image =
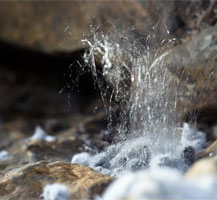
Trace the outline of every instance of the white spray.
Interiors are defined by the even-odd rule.
[[[152,48],[151,41],[154,35],[147,35],[146,40],[142,41],[125,32],[119,31],[109,35],[105,35],[94,30],[92,39],[88,39],[82,40],[88,49],[84,56],[85,62],[91,67],[94,77],[98,79],[98,69],[96,64],[97,60],[102,66],[101,74],[112,89],[110,93],[110,100],[106,105],[106,110],[111,121],[115,111],[115,108],[112,102],[116,102],[121,109],[116,127],[117,136],[115,144],[109,147],[106,151],[96,155],[81,155],[87,165],[103,173],[109,173],[118,176],[127,171],[134,171],[147,168],[151,166],[165,166],[177,168],[183,171],[193,162],[196,154],[201,151],[205,140],[205,134],[187,124],[180,128],[180,118],[176,108],[177,106],[179,87],[178,79],[171,74],[165,65],[164,59],[170,51],[164,47]],[[105,100],[107,90],[100,85],[100,80],[98,80],[102,96]],[[79,154],[72,158],[72,162],[80,162]]]

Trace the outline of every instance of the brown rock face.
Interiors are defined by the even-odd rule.
[[[72,199],[85,199],[92,198],[96,195],[101,193],[108,184],[112,181],[112,177],[105,175],[99,174],[87,167],[69,163],[63,162],[50,162],[42,161],[37,163],[29,165],[24,166],[20,168],[10,171],[0,182],[0,189],[1,199],[33,199],[31,200],[38,199],[42,192],[43,188],[46,184],[61,183],[65,184],[69,189],[70,195]]]
[[[210,157],[215,156],[217,156],[217,140],[215,141],[208,147],[202,152],[200,153],[199,158],[209,157],[210,155]]]
[[[167,35],[165,30],[168,29],[171,34],[182,35],[185,29],[197,29],[203,24],[213,24],[215,20],[214,10],[217,6],[208,2],[208,5],[203,5],[203,1],[188,1],[184,2],[166,1],[161,2],[157,0],[143,1],[114,1],[111,0],[107,1],[89,1],[55,2],[51,3],[47,2],[0,2],[0,40],[8,41],[16,44],[45,52],[64,51],[70,50],[71,51],[81,48],[81,42],[82,37],[90,32],[90,24],[94,26],[103,26],[103,30],[107,32],[113,25],[119,28],[133,27],[133,29],[143,33],[151,30],[154,25],[158,24],[160,38]],[[199,16],[202,10],[204,14]],[[207,17],[212,20],[207,20]]]
[[[185,114],[190,115],[188,114],[198,112],[198,119],[207,123],[215,123],[217,120],[216,110],[217,102],[217,66],[216,62],[217,56],[217,26],[213,26],[203,31],[199,34],[193,35],[191,40],[171,50],[171,53],[169,54],[165,63],[168,64],[168,67],[172,75],[178,78],[180,88],[179,95],[178,110],[181,111],[185,110]]]
[[[74,139],[76,138],[68,138],[67,140],[59,141],[52,143],[51,143],[41,140],[29,142],[29,144],[27,144],[26,151],[27,149],[27,154],[32,160],[33,161],[47,160],[52,161],[59,161],[57,160],[66,161],[70,161],[73,154],[78,153],[82,146],[82,142],[79,140]]]
[[[70,50],[71,51],[81,48],[81,40],[84,34],[88,34],[90,30],[90,23],[94,26],[106,24],[106,26],[102,29],[107,30],[113,25],[111,23],[125,24],[126,25],[131,24],[137,26],[141,24],[146,16],[146,12],[136,2],[130,1],[126,4],[125,2],[116,2],[112,1],[104,2],[96,1],[92,2],[86,1],[75,1],[71,2],[53,2],[52,4],[48,2],[1,2],[0,7],[0,39],[2,40],[11,42],[34,49],[41,50],[45,52],[64,51]]]
[[[206,175],[217,176],[217,157],[215,156],[216,157],[202,159],[198,161],[187,171],[186,175],[188,178],[192,178],[201,176]]]

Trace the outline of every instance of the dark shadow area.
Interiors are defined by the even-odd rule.
[[[0,80],[2,87],[0,94],[2,100],[0,104],[1,118],[8,120],[22,113],[27,116],[35,118],[48,116],[51,117],[78,112],[85,112],[85,110],[91,102],[98,98],[98,94],[90,70],[81,67],[84,50],[80,50],[72,53],[62,53],[62,52],[50,54],[46,54],[41,52],[26,48],[2,41],[0,41],[0,53],[1,57],[0,62]],[[47,109],[50,105],[50,111]]]

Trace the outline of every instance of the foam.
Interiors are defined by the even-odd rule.
[[[54,136],[48,135],[40,126],[36,126],[33,136],[30,138],[28,139],[31,140],[44,140],[48,142],[54,142],[56,141],[56,137]]]
[[[200,151],[202,151],[204,143],[206,142],[205,135],[203,132],[198,131],[195,127],[188,124],[184,123],[181,136],[177,132],[176,144],[176,148],[171,152],[169,148],[165,149],[166,148],[163,144],[159,143],[153,145],[149,145],[153,143],[152,138],[143,137],[139,137],[112,145],[110,146],[103,152],[93,155],[89,153],[85,152],[74,155],[71,162],[80,164],[88,166],[94,169],[99,172],[119,177],[123,174],[127,172],[140,170],[149,168],[158,167],[162,167],[166,166],[168,167],[175,168],[183,172],[185,172],[189,166],[194,162],[195,158]]]
[[[68,189],[65,185],[56,183],[55,184],[47,185],[44,187],[43,192],[41,196],[42,198],[43,196],[44,200],[67,200],[69,197]]]
[[[141,171],[134,173],[129,173],[124,175],[109,186],[104,193],[101,200],[116,200],[127,199],[150,200],[160,199],[175,200],[212,200],[216,199],[217,191],[217,178],[208,176],[198,178],[193,180],[189,180],[182,175],[179,171],[169,168],[149,168],[151,169]]]
[[[196,127],[193,127],[188,124],[189,123],[184,123],[182,133],[181,141],[181,145],[184,147],[190,146],[194,148],[195,152],[198,153],[202,151],[203,149],[203,145],[205,144],[206,140],[206,135],[202,132],[197,130]]]
[[[9,159],[10,157],[10,156],[9,152],[5,150],[1,150],[0,153],[0,161],[5,161]]]

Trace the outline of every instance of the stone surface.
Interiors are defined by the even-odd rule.
[[[43,161],[28,165],[15,169],[6,174],[0,181],[0,191],[2,200],[23,199],[38,199],[43,190],[43,187],[48,184],[58,183],[62,183],[68,187],[72,199],[81,199],[94,198],[94,196],[100,194],[104,189],[112,180],[113,178],[109,176],[99,174],[87,167],[69,163],[63,162],[50,162]]]
[[[52,143],[41,140],[33,141],[29,142],[26,147],[27,155],[34,161],[46,160],[55,161],[61,160],[62,161],[70,161],[72,155],[82,150],[82,141],[79,140],[72,137],[70,139],[70,137],[66,139],[61,141],[54,142]]]
[[[171,50],[170,54],[169,54],[164,62],[168,65],[168,68],[173,75],[178,78],[180,87],[179,94],[178,111],[183,111],[184,110],[187,115],[196,114],[199,121],[207,123],[212,124],[217,122],[216,108],[217,102],[217,68],[216,64],[217,54],[217,26],[214,26],[204,30],[199,34],[193,35],[191,40]]]
[[[0,7],[0,39],[5,41],[14,42],[20,45],[47,52],[76,50],[81,48],[81,44],[80,41],[84,34],[88,34],[90,30],[90,24],[97,25],[106,24],[105,29],[110,29],[113,23],[123,24],[127,25],[129,23],[137,26],[137,24],[141,25],[146,16],[146,12],[140,7],[138,3],[129,1],[126,5],[124,2],[118,2],[110,1],[101,3],[100,1],[88,2],[90,1],[74,1],[72,2],[56,2],[51,4],[48,2],[1,2]]]
[[[137,31],[144,33],[152,29],[153,25],[158,24],[159,32],[161,33],[160,37],[167,36],[166,29],[173,35],[182,35],[185,30],[190,31],[215,23],[215,11],[216,6],[208,2],[205,4],[201,1],[196,2],[192,1],[181,2],[181,3],[172,1],[160,2],[156,0],[146,1],[114,1],[110,0],[105,2],[93,1],[53,2],[52,5],[48,2],[1,2],[0,7],[0,39],[33,49],[37,49],[45,52],[64,51],[72,51],[82,48],[80,41],[84,35],[88,34],[90,30],[90,23],[94,26],[105,25],[102,29],[107,32],[114,25],[117,27],[126,27],[130,26]]]
[[[186,176],[189,178],[201,177],[205,175],[216,176],[217,178],[217,158],[215,155],[214,157],[206,158],[200,160],[193,164],[193,166],[187,171]]]
[[[210,145],[202,152],[199,154],[198,158],[210,157],[217,156],[217,140],[215,141]]]
[[[95,115],[83,115],[79,114],[62,118],[58,118],[58,123],[62,124],[63,122],[67,124],[67,127],[53,130],[50,125],[45,129],[48,135],[53,135],[56,137],[56,141],[49,142],[42,139],[30,139],[34,131],[30,129],[31,120],[24,119],[16,120],[11,122],[3,123],[0,130],[0,135],[2,139],[0,145],[0,149],[6,149],[10,154],[9,160],[0,161],[0,189],[1,199],[39,199],[39,195],[42,193],[43,187],[47,184],[52,184],[58,182],[65,184],[70,189],[71,199],[86,199],[88,194],[93,199],[95,195],[99,195],[107,185],[111,179],[107,176],[101,175],[86,167],[75,165],[68,163],[74,154],[85,151],[98,151],[98,147],[105,145],[103,141],[104,134],[100,132],[105,129],[104,114],[101,112]],[[7,176],[9,177],[7,187],[8,193],[5,188]],[[45,127],[50,120],[48,119],[43,122]],[[74,169],[75,171],[75,175],[72,174]],[[61,161],[58,163],[52,163],[57,161]]]
[[[25,119],[15,120],[10,122],[4,123],[0,126],[0,150],[5,150],[9,152],[10,156],[8,160],[4,161],[0,161],[0,176],[1,178],[4,174],[12,169],[43,160],[50,161],[62,161],[69,162],[74,154],[79,153],[85,151],[92,151],[97,152],[102,149],[109,145],[111,137],[108,138],[108,134],[106,131],[106,125],[104,121],[104,114],[101,112],[95,115],[82,115],[78,114],[74,116],[70,116],[62,118],[58,117],[58,124],[63,124],[63,127],[59,129],[54,129],[47,125],[47,123],[50,123],[50,119],[43,119],[37,121],[33,121]],[[30,128],[35,124],[42,123],[48,135],[55,136],[56,140],[51,142],[42,139],[38,139],[32,140],[31,137],[33,135],[34,129]]]

